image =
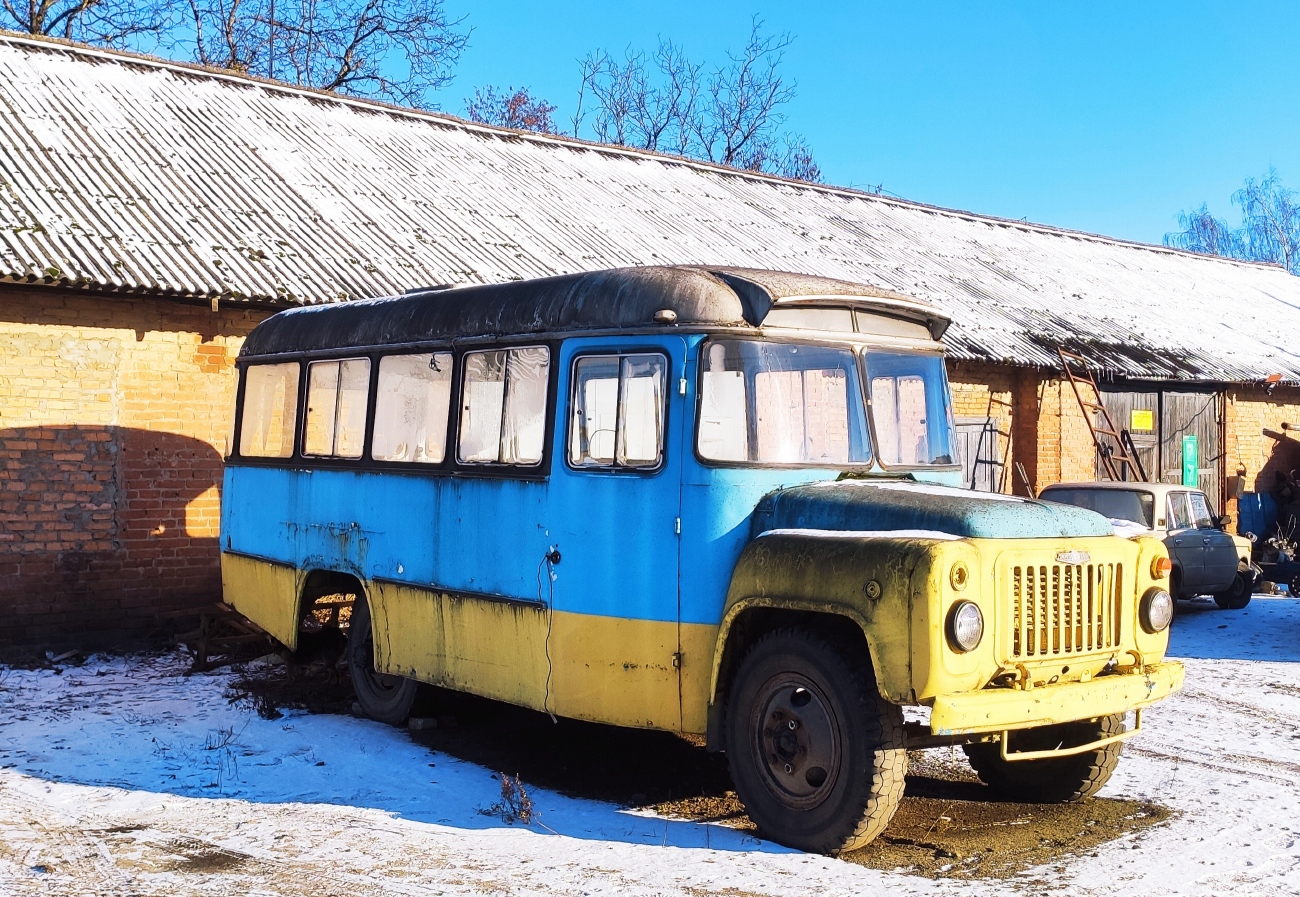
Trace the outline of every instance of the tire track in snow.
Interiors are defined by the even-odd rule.
[[[1124,752],[1176,764],[1188,764],[1222,773],[1226,773],[1293,787],[1300,787],[1300,764],[1243,754],[1235,754],[1233,763],[1225,763],[1212,758],[1218,756],[1180,746],[1178,754],[1152,748],[1128,745]],[[1275,775],[1263,770],[1274,770],[1284,775]]]

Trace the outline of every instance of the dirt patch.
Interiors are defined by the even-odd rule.
[[[216,846],[206,842],[188,838],[177,838],[160,847],[177,858],[171,866],[173,870],[193,873],[223,871],[244,865],[252,859],[249,855]]]
[[[650,809],[666,817],[713,822],[748,831],[755,830],[732,789],[724,755],[707,753],[700,738],[559,719],[494,701],[436,689],[424,690],[417,711],[438,720],[435,728],[411,733],[413,741],[467,761],[520,778],[531,788],[547,788],[570,796]],[[884,835],[865,848],[843,856],[843,860],[881,870],[903,870],[928,877],[1007,878],[1033,867],[1092,852],[1100,845],[1120,838],[1133,839],[1171,816],[1167,808],[1143,802],[1098,798],[1079,804],[1041,805],[998,801],[973,773],[959,749],[912,753],[904,800]],[[289,683],[282,668],[263,668],[241,675],[239,692],[278,707],[299,707],[319,712],[338,712],[352,705],[345,675],[341,685],[327,684],[318,669]]]
[[[954,758],[946,752],[912,753],[905,795],[893,820],[883,834],[866,848],[843,855],[842,860],[884,871],[904,871],[929,877],[1008,878],[1030,868],[1093,852],[1096,847],[1121,837],[1136,838],[1142,831],[1171,817],[1169,809],[1145,802],[1098,798],[1080,804],[1046,805],[997,801],[978,779],[959,753]],[[719,796],[697,796],[655,805],[656,813],[677,818],[715,822],[750,831],[755,829],[733,791]]]

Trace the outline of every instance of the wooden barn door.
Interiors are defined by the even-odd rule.
[[[1155,391],[1103,391],[1103,400],[1117,429],[1128,429],[1133,440],[1137,458],[1141,463],[1149,479],[1158,479],[1159,457],[1160,393]],[[1099,480],[1107,478],[1099,452],[1096,464],[1096,476]],[[1135,471],[1130,471],[1128,475],[1131,480],[1138,480],[1141,476]],[[1101,437],[1109,442],[1114,442],[1108,437]]]
[[[1117,427],[1129,429],[1140,460],[1150,480],[1158,482],[1182,483],[1183,437],[1190,434],[1197,437],[1199,486],[1209,497],[1215,512],[1222,512],[1223,453],[1222,446],[1223,394],[1216,392],[1179,392],[1149,389],[1133,390],[1103,390],[1103,400]],[[1097,479],[1105,479],[1105,472],[1099,455],[1096,467]]]
[[[957,451],[963,470],[965,488],[981,491],[996,492],[1001,490],[1003,475],[1003,458],[1001,450],[1001,435],[995,418],[970,418],[962,417],[955,420]]]
[[[1192,393],[1164,392],[1162,396],[1161,429],[1161,481],[1181,484],[1183,458],[1182,441],[1183,435],[1196,435],[1198,444],[1198,485],[1209,497],[1211,506],[1215,513],[1223,513],[1222,478],[1222,393]]]

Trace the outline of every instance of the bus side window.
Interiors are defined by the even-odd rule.
[[[423,353],[425,354],[387,356],[380,359],[376,411],[371,458],[380,461],[438,464],[444,461],[451,394],[453,357],[450,353]]]
[[[667,359],[658,353],[621,356],[587,356],[577,359],[574,370],[574,387],[570,416],[569,460],[572,467],[611,467],[653,469],[661,464],[663,453],[665,391]]]
[[[368,400],[370,361],[364,358],[311,363],[308,368],[308,390],[303,455],[349,458],[361,458]]]
[[[458,455],[461,464],[505,464],[535,466],[541,462],[545,439],[547,394],[549,379],[549,350],[545,346],[465,353]]]
[[[246,457],[285,458],[292,457],[297,407],[300,368],[297,362],[274,364],[251,365],[246,369],[242,419],[239,437],[239,453]]]

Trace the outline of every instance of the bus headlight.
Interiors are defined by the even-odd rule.
[[[1168,591],[1158,588],[1153,588],[1148,590],[1141,600],[1139,608],[1139,618],[1142,628],[1147,632],[1153,634],[1163,631],[1170,625],[1174,614],[1174,600]]]
[[[969,601],[959,601],[951,608],[947,622],[947,637],[952,649],[959,653],[966,653],[975,649],[981,643],[983,632],[983,623],[982,614],[978,606]]]

